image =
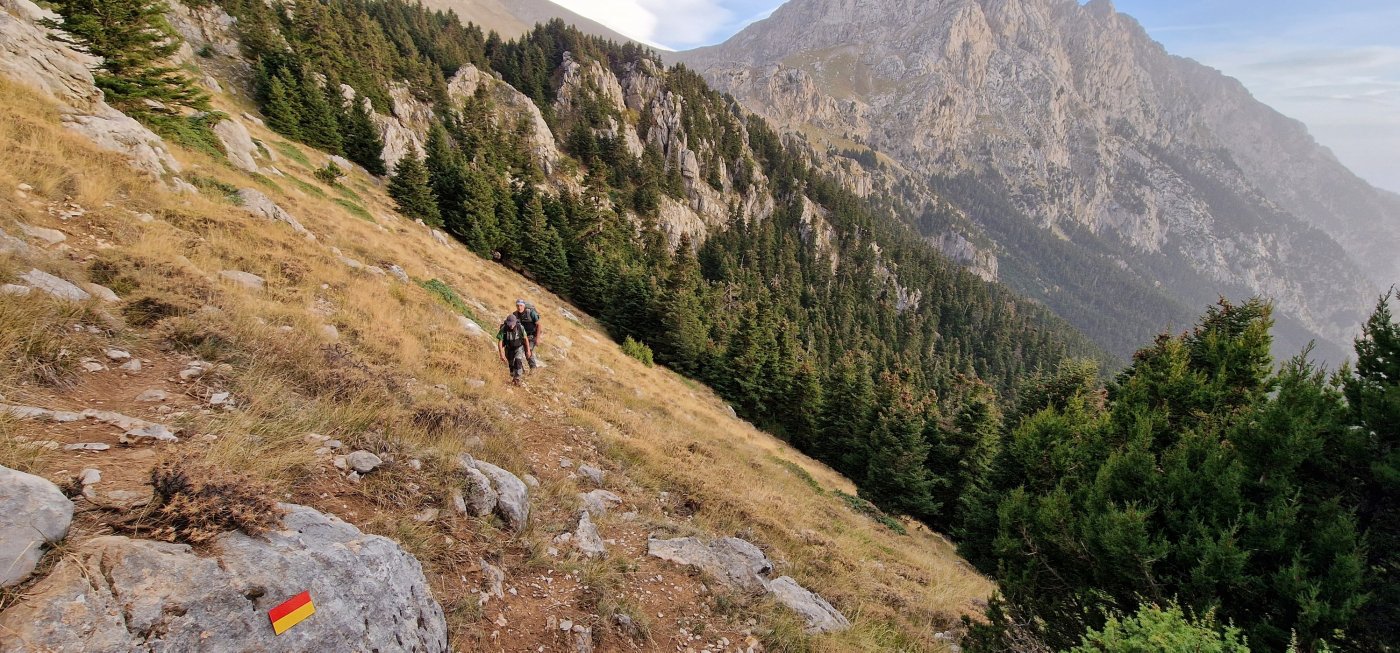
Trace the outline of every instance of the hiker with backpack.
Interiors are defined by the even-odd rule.
[[[533,348],[528,334],[515,313],[511,313],[506,319],[497,334],[498,344],[498,352],[501,361],[508,364],[514,385],[520,385],[528,361],[533,360]]]
[[[540,316],[533,305],[522,299],[516,299],[516,310],[512,315],[517,319],[528,334],[531,348],[528,360],[531,367],[538,367],[538,361],[533,352],[538,348],[538,339],[542,332],[540,325]]]

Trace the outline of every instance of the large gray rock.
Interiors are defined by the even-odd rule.
[[[461,67],[448,82],[448,95],[457,105],[474,96],[483,85],[492,102],[492,117],[499,128],[513,129],[520,118],[524,118],[526,142],[535,161],[539,163],[547,175],[552,173],[562,157],[550,128],[541,111],[534,101],[513,87],[478,69],[469,63]]]
[[[766,582],[762,576],[772,571],[772,565],[761,550],[747,541],[732,537],[720,538],[706,543],[694,537],[686,537],[667,540],[648,539],[648,555],[683,565],[693,566],[709,574],[721,582],[735,589],[758,593],[766,590]]]
[[[270,220],[283,222],[291,226],[295,232],[304,236],[310,240],[315,240],[315,236],[311,233],[297,220],[260,191],[250,188],[239,189],[236,195],[240,203],[248,212]]]
[[[661,559],[700,569],[731,589],[753,593],[766,593],[799,614],[804,619],[807,633],[812,634],[843,630],[850,627],[849,620],[821,597],[804,588],[791,578],[784,576],[772,581],[765,578],[774,569],[763,552],[754,545],[742,539],[730,537],[717,539],[707,543],[693,537],[666,540],[648,539],[648,554]]]
[[[91,295],[71,282],[37,269],[32,269],[19,277],[30,286],[60,299],[71,301],[84,301],[90,299]]]
[[[530,511],[528,489],[524,482],[513,474],[497,466],[475,459],[463,453],[458,459],[458,463],[464,470],[475,469],[488,479],[496,496],[494,511],[512,531],[518,533],[524,530],[527,524]]]
[[[768,583],[768,591],[775,599],[801,616],[806,624],[806,634],[816,634],[845,630],[851,626],[850,621],[826,600],[803,587],[790,577],[783,576]]]
[[[254,157],[257,151],[257,147],[246,127],[236,120],[230,119],[225,119],[216,124],[212,129],[224,147],[229,160],[235,167],[252,172],[258,172],[258,167]]]
[[[240,533],[225,534],[216,541],[209,557],[198,556],[188,546],[113,536],[95,538],[81,547],[19,601],[0,615],[0,649],[49,651],[60,653],[87,651],[202,651],[212,653],[243,651],[363,651],[446,652],[447,632],[442,609],[431,594],[419,562],[386,537],[364,534],[349,524],[306,507],[284,504],[283,529],[254,538]],[[272,634],[267,611],[303,591],[310,592],[316,613],[278,637]]]
[[[67,534],[73,515],[73,505],[54,484],[43,478],[0,466],[0,587],[8,587],[28,578],[40,560],[46,547],[63,539]]]

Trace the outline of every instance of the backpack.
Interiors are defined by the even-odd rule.
[[[525,328],[526,333],[534,332],[536,323],[540,320],[540,316],[532,303],[526,303],[525,307],[526,311],[523,315],[517,314],[517,318],[520,322],[521,326]]]
[[[504,322],[501,327],[502,341],[508,348],[513,350],[522,346],[525,339],[527,337],[522,324],[517,324],[516,328],[511,329]]]

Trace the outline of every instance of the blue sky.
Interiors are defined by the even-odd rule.
[[[1173,54],[1191,57],[1241,80],[1259,99],[1289,116],[1303,121],[1320,143],[1330,147],[1350,169],[1378,186],[1400,193],[1400,3],[1395,0],[1335,0],[1331,2],[1292,0],[1114,0],[1118,10],[1133,16]],[[779,0],[554,0],[559,4],[603,23],[628,36],[669,49],[684,49],[720,42],[783,3]]]

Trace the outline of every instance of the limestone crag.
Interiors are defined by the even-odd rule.
[[[419,563],[389,538],[361,533],[356,527],[306,507],[283,504],[282,529],[254,537],[235,532],[220,536],[208,557],[194,553],[189,546],[114,536],[97,537],[84,543],[0,615],[0,648],[7,650],[92,651],[169,650],[223,652],[258,650],[365,650],[435,652],[448,651],[446,622],[441,608],[431,594]],[[266,611],[303,591],[309,592],[316,606],[314,627],[293,628],[277,637],[269,626]]]
[[[512,87],[470,64],[466,64],[456,72],[448,82],[449,96],[459,104],[481,92],[492,102],[492,115],[498,128],[511,127],[518,119],[527,127],[527,140],[533,157],[547,175],[553,175],[562,156],[557,147],[554,136],[537,105],[529,98]]]

